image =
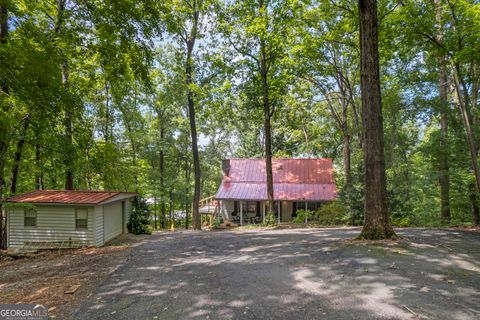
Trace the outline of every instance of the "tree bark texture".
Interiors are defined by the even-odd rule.
[[[451,218],[449,197],[450,183],[448,157],[448,93],[447,89],[448,83],[448,75],[446,65],[446,59],[445,54],[442,53],[438,58],[439,70],[439,81],[440,125],[440,129],[439,162],[439,180],[441,200],[441,223],[448,224]],[[443,32],[442,11],[441,0],[435,0],[436,19],[437,25],[436,40],[438,44],[443,44]]]
[[[4,212],[2,203],[3,201],[3,195],[5,183],[4,171],[5,167],[6,156],[8,148],[7,142],[5,138],[5,133],[0,136],[0,249],[6,249],[6,215]],[[5,2],[0,3],[0,45],[6,44],[8,36],[8,10]],[[9,91],[8,85],[5,78],[0,85],[0,98],[4,95],[8,95]],[[2,113],[9,112],[2,104]]]
[[[459,66],[455,65],[453,68],[453,76],[455,88],[456,94],[457,92],[458,104],[462,117],[463,122],[469,148],[471,159],[471,165],[476,184],[476,192],[480,194],[480,174],[478,164],[478,157],[477,152],[476,141],[474,132],[471,127],[469,115],[468,110],[468,99],[465,99],[462,94],[462,90],[460,86],[460,73]]]
[[[64,117],[63,121],[64,125],[64,138],[66,149],[64,154],[65,176],[65,190],[74,190],[73,164],[75,160],[73,150],[73,132],[72,117],[73,117],[70,103],[64,101]],[[55,32],[58,36],[62,36],[64,32],[65,8],[66,10],[67,0],[57,0],[57,20],[55,26]],[[69,79],[69,74],[68,65],[64,52],[64,56],[60,66],[61,68],[61,79],[63,88],[65,93],[68,91]]]
[[[390,224],[387,200],[384,148],[384,138],[380,83],[378,47],[378,33],[377,4],[376,0],[359,0],[361,64],[361,97],[363,110],[362,114],[364,146],[365,180],[364,225],[359,238],[373,240],[391,238],[396,236]]]
[[[30,121],[29,116],[26,116],[22,121],[22,128],[19,139],[17,142],[16,149],[14,156],[14,159],[11,171],[10,188],[10,195],[15,195],[17,190],[17,185],[18,177],[20,169],[20,165],[23,152],[23,148],[25,143],[25,139],[29,125]]]
[[[38,143],[36,143],[35,148],[35,164],[36,168],[35,177],[35,189],[38,190],[43,190],[44,188],[44,183],[42,166],[41,161],[42,157],[41,150],[41,145]]]
[[[274,199],[273,176],[272,163],[271,130],[271,117],[272,113],[269,93],[268,72],[268,68],[266,59],[266,50],[264,41],[262,39],[260,49],[260,71],[262,87],[262,91],[264,119],[265,159],[266,174],[267,194],[267,214],[275,212]]]
[[[188,108],[191,136],[192,151],[194,166],[194,190],[192,210],[192,225],[194,230],[201,230],[201,222],[199,209],[199,205],[201,189],[201,175],[200,160],[198,148],[198,142],[196,124],[194,94],[191,87],[193,83],[193,50],[196,38],[196,32],[198,17],[198,12],[195,12],[194,23],[190,37],[187,41],[187,48],[186,67],[185,71],[186,75],[186,82],[187,94]]]
[[[164,187],[165,189],[164,183],[165,169],[164,156],[163,143],[164,145],[165,132],[162,121],[161,123],[160,132],[160,138],[162,146],[160,150],[159,158],[160,180],[160,207],[162,220],[161,221],[161,225],[162,229],[166,229],[166,210],[164,192]]]

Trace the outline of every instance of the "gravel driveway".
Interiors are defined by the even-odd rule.
[[[404,241],[367,244],[349,241],[359,233],[359,229],[307,229],[200,232],[187,231],[170,233],[157,233],[133,250],[128,260],[103,283],[98,286],[97,290],[73,315],[74,319],[328,319],[480,319],[480,233],[457,231],[422,229],[402,229],[397,232],[406,238]]]

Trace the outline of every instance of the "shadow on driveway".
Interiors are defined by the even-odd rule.
[[[349,241],[359,233],[359,229],[291,229],[289,230],[201,232],[188,231],[169,233],[157,233],[134,250],[126,263],[97,288],[97,292],[88,299],[74,315],[75,319],[292,319],[480,319],[480,234],[460,231],[421,229],[402,229],[397,232],[405,237],[406,241],[363,244]]]

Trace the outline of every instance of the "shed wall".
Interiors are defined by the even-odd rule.
[[[99,205],[101,206],[97,206],[94,208],[95,220],[95,245],[98,247],[103,245],[104,243],[104,221],[103,210],[103,206]]]
[[[75,206],[54,206],[36,205],[37,217],[37,227],[24,227],[24,207],[12,207],[8,209],[8,247],[40,247],[42,248],[49,247],[48,243],[51,242],[51,247],[56,247],[60,246],[60,242],[64,242],[61,246],[68,246],[70,242],[72,246],[87,246],[95,244],[94,221],[93,207],[88,207],[88,228],[85,230],[76,230],[75,225]]]
[[[120,201],[109,204],[103,206],[104,228],[104,243],[114,238],[119,235],[123,233],[122,222],[122,203],[123,202]]]

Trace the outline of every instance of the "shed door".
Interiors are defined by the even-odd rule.
[[[123,230],[122,225],[122,202],[118,202],[110,204],[104,206],[104,237],[106,242],[112,239],[121,234]]]

